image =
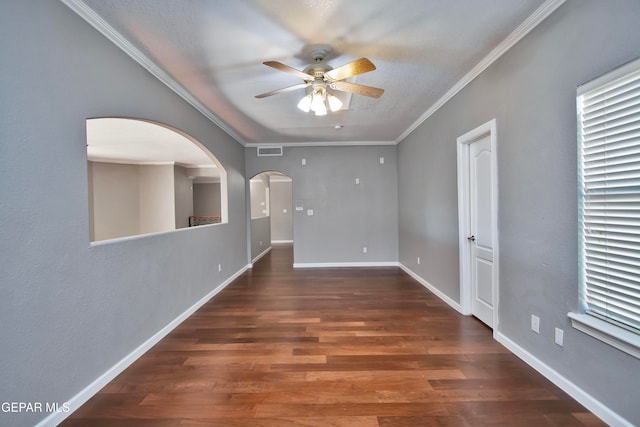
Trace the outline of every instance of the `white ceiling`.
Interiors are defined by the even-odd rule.
[[[87,142],[87,156],[90,161],[147,165],[173,164],[189,168],[194,176],[200,178],[219,178],[219,171],[213,160],[198,146],[185,136],[170,128],[149,121],[121,118],[98,118],[86,120]]]
[[[196,1],[154,0],[62,0],[243,144],[397,143],[439,105],[548,14],[561,4],[562,0],[275,0],[218,0]],[[259,99],[254,95],[301,83],[297,77],[263,65],[264,61],[276,60],[300,70],[312,62],[310,53],[316,45],[328,45],[333,49],[326,62],[335,67],[362,57],[370,59],[378,69],[347,80],[361,84],[383,88],[385,93],[378,99],[359,95],[341,96],[345,104],[343,110],[320,117],[297,110],[296,105],[305,92],[301,89]]]

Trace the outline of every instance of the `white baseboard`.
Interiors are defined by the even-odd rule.
[[[340,262],[338,263],[294,263],[293,266],[295,268],[333,268],[356,267],[395,267],[399,266],[398,262]]]
[[[81,406],[112,380],[214,296],[247,270],[252,264],[248,264],[242,268],[218,286],[121,360],[68,401],[70,412],[57,412],[51,414],[36,425],[36,427],[55,427]],[[504,346],[553,383],[612,427],[633,427],[633,425],[606,406],[507,337],[498,331],[494,336]],[[404,265],[397,262],[385,262],[379,263],[304,263],[294,264],[295,268],[367,267],[376,266],[398,266],[413,278],[432,292],[457,311],[461,312],[461,306]],[[266,254],[272,248],[268,248],[254,260],[254,262]]]
[[[274,244],[292,244],[295,242],[292,240],[272,240],[271,243]]]
[[[437,296],[454,309],[460,313],[464,315],[461,305],[449,297],[434,286],[421,277],[410,269],[404,265],[400,263],[400,268],[425,287]]]
[[[631,427],[634,425],[621,417],[616,413],[563,376],[541,361],[497,330],[494,333],[494,338],[509,350],[569,395],[588,409],[606,423],[613,427]],[[460,304],[455,302],[403,264],[399,267],[457,311],[463,314]]]
[[[80,407],[117,376],[191,315],[202,306],[247,270],[247,265],[238,271],[219,285],[180,315],[109,369],[68,401],[70,412],[54,412],[37,424],[36,427],[55,427]]]
[[[572,382],[547,365],[503,334],[499,332],[494,335],[498,341],[513,353],[585,407],[607,424],[613,427],[631,427],[634,425],[623,418]]]
[[[263,257],[269,252],[272,250],[272,247],[270,246],[254,258],[250,264],[248,264],[248,268],[253,268],[253,264]]]

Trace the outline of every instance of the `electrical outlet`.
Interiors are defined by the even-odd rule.
[[[420,265],[421,261],[420,257],[417,257],[417,264]]]
[[[555,344],[560,345],[558,346],[563,346],[563,337],[564,333],[563,330],[556,327],[555,330]]]
[[[355,184],[358,184],[356,185],[360,184],[360,179],[359,178],[355,178]]]
[[[362,247],[362,252],[366,254],[368,252],[368,248],[365,246]]]
[[[380,164],[384,164],[385,160],[384,157],[380,157],[380,161],[379,159]]]
[[[540,328],[539,330],[540,324],[540,320],[538,316],[532,314],[531,317],[531,330],[539,334],[540,332]]]
[[[218,272],[221,272],[222,271],[222,267],[221,264],[218,264]]]

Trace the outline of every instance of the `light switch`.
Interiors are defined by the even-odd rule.
[[[555,344],[560,345],[558,346],[563,346],[563,330],[556,327],[555,330]]]
[[[359,178],[355,178],[355,184],[360,184],[360,182]]]
[[[313,209],[308,209],[307,211],[307,215],[309,216],[313,216],[314,214],[314,213]]]
[[[283,214],[287,214],[288,212],[289,211],[285,208],[284,210],[283,208]]]
[[[531,330],[536,333],[540,333],[540,318],[537,316],[532,314],[531,317]]]
[[[384,164],[385,160],[384,157],[380,157],[380,164]]]
[[[304,167],[306,164],[306,158],[302,158],[301,161],[301,163]]]

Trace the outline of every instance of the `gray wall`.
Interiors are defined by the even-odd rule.
[[[138,185],[140,194],[139,205],[139,229],[138,234],[144,234],[174,230],[176,227],[176,196],[174,188],[174,165],[138,165],[139,175],[139,182],[128,182],[130,186]]]
[[[245,267],[247,258],[244,149],[118,49],[59,1],[40,0],[24,1],[0,1],[0,94],[0,182],[2,186],[0,202],[0,338],[2,349],[0,360],[0,396],[3,401],[66,402],[234,273]],[[89,245],[88,190],[85,119],[106,116],[138,117],[166,123],[186,132],[206,146],[222,163],[228,172],[229,223],[208,227],[198,227],[107,244]],[[48,415],[43,413],[15,414],[0,413],[0,425],[29,426]],[[217,271],[217,263],[222,264],[222,274]]]
[[[270,206],[271,228],[271,241],[293,241],[293,220],[292,181],[285,181],[275,180],[272,178],[270,182]]]
[[[247,177],[266,171],[278,171],[293,178],[293,201],[300,200],[304,203],[304,211],[293,211],[294,237],[294,261],[299,264],[310,263],[341,263],[398,262],[397,183],[396,146],[348,146],[344,147],[285,147],[283,157],[257,157],[255,148],[246,148],[246,161]],[[313,216],[306,215],[309,208],[315,212]],[[368,254],[362,252],[362,246],[367,246]],[[302,157],[306,159],[307,165],[300,164]],[[385,164],[380,164],[380,157],[385,157]],[[355,184],[355,178],[360,178],[360,184]]]
[[[211,215],[221,215],[220,200],[220,183],[194,183],[193,187],[194,209],[194,215],[204,216]]]
[[[251,235],[251,262],[252,262],[267,249],[271,247],[271,217],[263,217],[259,218],[251,219],[250,229]]]
[[[250,243],[251,253],[250,262],[255,261],[258,256],[271,246],[271,220],[269,213],[267,190],[269,187],[269,179],[267,174],[261,174],[254,176],[249,180],[249,191],[251,218],[250,229]]]
[[[259,176],[251,178],[250,183],[250,195],[251,219],[264,217],[269,215],[268,206],[267,190],[269,187],[268,177],[262,174]]]
[[[500,267],[499,332],[635,425],[640,425],[637,388],[640,381],[640,361],[573,329],[567,320],[567,312],[578,309],[576,126],[576,86],[640,56],[640,2],[633,0],[568,0],[565,4],[403,141],[398,147],[400,239],[400,261],[453,299],[459,302],[456,160],[456,138],[493,118],[497,119]],[[531,333],[529,325],[531,313],[541,317],[541,334]],[[564,347],[554,345],[554,326],[565,330]],[[427,261],[417,266],[416,255]]]
[[[97,162],[89,162],[90,185],[88,198],[91,205],[92,218],[90,217],[92,233],[90,237],[92,241],[109,239],[126,236],[136,235],[140,233],[139,219],[140,215],[140,188],[138,184],[140,178],[138,165],[117,164]]]
[[[189,216],[193,215],[193,184],[192,180],[188,178],[187,169],[180,166],[174,166],[174,180],[175,202],[175,229],[189,227]]]

